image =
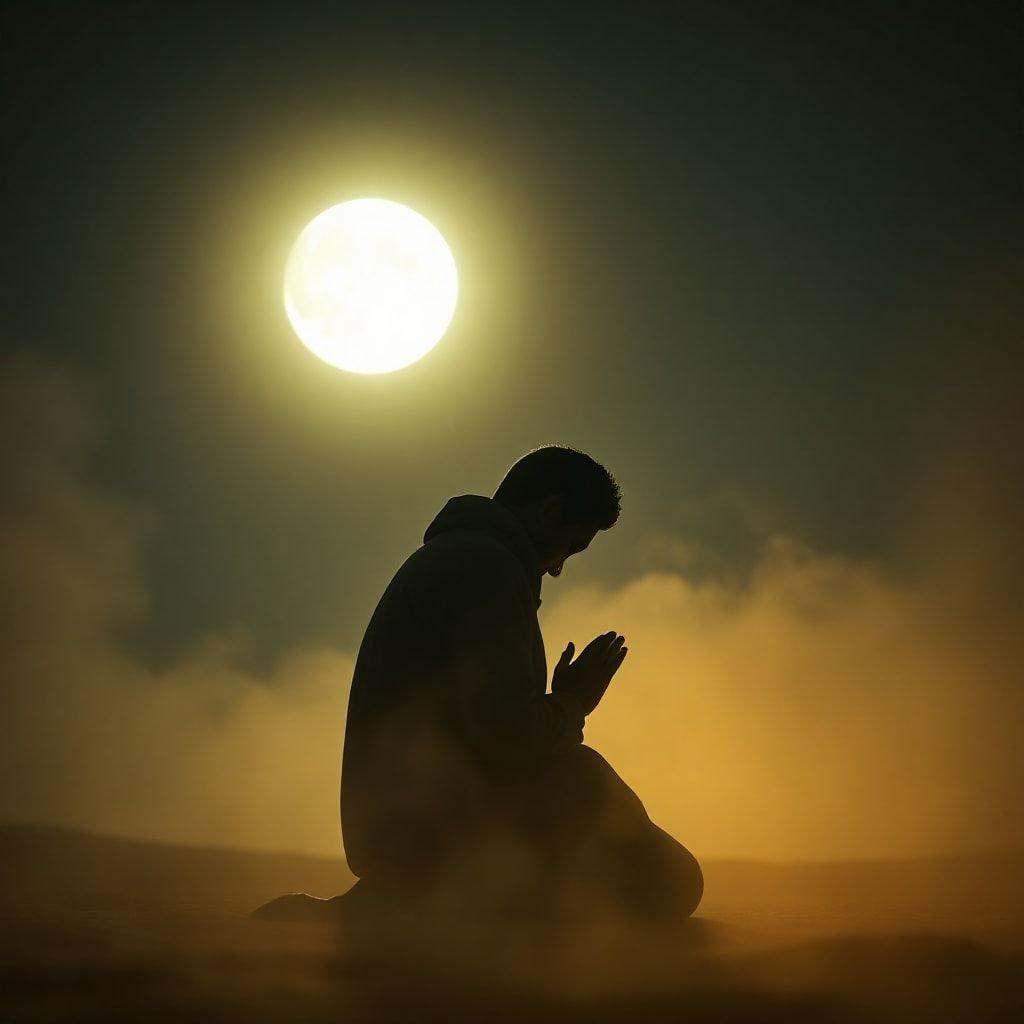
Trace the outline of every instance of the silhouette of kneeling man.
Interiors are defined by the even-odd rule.
[[[650,820],[639,798],[596,751],[583,744],[583,728],[627,654],[624,637],[610,631],[590,641],[577,657],[571,642],[559,658],[547,693],[547,666],[537,615],[543,574],[558,577],[567,559],[586,549],[598,531],[610,529],[620,516],[620,490],[611,474],[588,456],[570,448],[550,446],[531,451],[512,466],[492,498],[469,494],[451,498],[426,529],[423,543],[396,572],[371,617],[355,665],[347,716],[341,779],[341,815],[346,857],[359,882],[339,900],[344,904],[426,908],[457,915],[566,921],[602,915],[645,921],[681,920],[694,912],[704,890],[701,871],[692,854]]]

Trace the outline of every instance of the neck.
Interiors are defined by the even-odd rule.
[[[520,523],[538,553],[544,550],[543,538],[540,534],[539,527],[535,516],[531,514],[529,509],[519,506],[512,505],[495,497],[494,500],[511,513]]]

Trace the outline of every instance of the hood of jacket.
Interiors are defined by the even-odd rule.
[[[535,598],[539,607],[542,575],[537,551],[532,541],[518,518],[506,507],[492,498],[483,495],[467,494],[450,498],[426,529],[423,539],[425,543],[450,530],[470,528],[486,531],[508,548],[523,564],[533,587]]]

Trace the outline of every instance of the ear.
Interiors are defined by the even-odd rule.
[[[555,494],[541,499],[538,506],[538,511],[541,519],[550,526],[559,525],[564,521],[564,509],[565,501],[563,496]]]

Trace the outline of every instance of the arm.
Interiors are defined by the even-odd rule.
[[[501,556],[470,558],[447,624],[460,714],[465,736],[484,761],[495,764],[535,761],[581,744],[584,715],[580,701],[570,693],[549,694],[539,628],[528,584],[518,565]]]

